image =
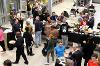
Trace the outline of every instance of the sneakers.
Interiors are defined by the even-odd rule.
[[[12,64],[18,64],[18,62],[12,62]]]
[[[29,55],[31,56],[36,55],[33,53],[31,54]]]
[[[18,62],[12,62],[12,64],[18,64]],[[28,61],[27,62],[23,62],[28,65]]]
[[[45,65],[49,65],[48,61],[46,64],[45,62]]]
[[[31,56],[36,55],[33,53],[29,54],[29,53],[26,55]]]
[[[28,65],[28,61],[27,62],[23,62]]]

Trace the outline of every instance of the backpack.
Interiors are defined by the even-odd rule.
[[[44,50],[46,50],[48,45],[46,44],[48,43],[44,43],[44,48],[42,50],[42,54],[45,58],[47,55],[47,51]]]

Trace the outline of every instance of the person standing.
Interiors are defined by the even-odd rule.
[[[89,28],[93,29],[94,25],[94,23],[95,19],[93,14],[91,15],[90,16],[90,17],[88,21],[88,24]]]
[[[0,44],[3,50],[2,52],[6,51],[4,41],[4,35],[2,27],[0,25]]]
[[[99,66],[98,55],[94,53],[91,58],[88,62],[88,66]]]
[[[68,45],[68,30],[69,26],[67,22],[65,23],[63,23],[60,27],[60,29],[59,34],[60,34],[63,41],[63,43],[67,49]]]
[[[41,43],[41,36],[43,24],[42,23],[39,19],[39,16],[37,16],[35,22],[35,38],[36,48],[38,48],[38,44],[40,47]]]
[[[52,61],[54,61],[54,35],[50,34],[49,36],[48,45],[45,51],[47,51],[47,63],[44,64],[49,65],[49,57],[51,53]]]
[[[52,12],[52,16],[50,17],[51,19],[52,20],[56,22],[58,16],[57,16],[55,12]]]
[[[23,63],[28,64],[28,61],[24,52],[24,38],[22,37],[20,32],[16,32],[16,37],[17,39],[15,43],[15,47],[17,48],[16,53],[16,58],[15,62],[12,63],[14,64],[18,64],[21,54],[22,56],[25,61],[25,62]]]
[[[58,36],[59,32],[56,28],[55,26],[51,26],[51,29],[50,34],[53,34],[54,36],[54,44],[55,42],[54,47],[56,47]]]
[[[27,1],[27,8],[28,16],[32,15],[31,14],[31,10],[30,1]]]
[[[81,66],[82,56],[83,58],[83,52],[82,52],[80,47],[73,47],[74,53],[73,51],[70,57],[70,60],[71,58],[74,62],[74,66]]]
[[[60,57],[64,57],[65,47],[64,48],[63,43],[61,39],[60,41],[59,39],[58,44],[55,48],[55,52],[57,57],[59,58]]]
[[[12,26],[12,28],[13,38],[11,39],[15,40],[15,38],[16,32],[21,31],[20,29],[21,27],[19,22],[17,18],[16,17],[15,22]]]
[[[95,43],[94,45],[94,41],[93,37],[91,37],[88,33],[85,38],[83,36],[82,39],[83,37],[85,41],[82,41],[84,42],[80,45],[82,46],[83,58],[85,59],[84,66],[87,66],[87,64],[89,60],[89,58],[90,60],[93,53],[94,49],[95,51],[96,45]],[[90,51],[90,49],[91,49],[91,50]]]
[[[36,7],[32,9],[32,12],[34,20],[35,22],[35,19],[38,15],[39,17],[39,11],[38,7]]]
[[[33,16],[31,14],[26,21],[29,22],[32,27],[33,27]]]
[[[26,21],[26,26],[29,26],[29,24],[32,28],[32,32],[36,31],[35,30],[35,26],[33,20],[33,16],[31,14]],[[28,23],[27,24],[27,22],[28,22]]]
[[[29,29],[29,31],[32,35],[33,32],[33,29],[29,22],[26,21],[25,29],[26,27],[30,28]],[[24,28],[24,32],[25,30]]]
[[[27,27],[25,28],[26,32],[24,32],[23,37],[24,39],[25,37],[26,47],[27,51],[27,55],[33,56],[34,54],[32,52],[32,43],[33,39],[32,35],[29,31],[29,28]]]
[[[21,26],[21,31],[23,29],[23,25],[24,19],[23,20],[24,16],[23,13],[19,10],[18,14],[17,12],[17,17]]]

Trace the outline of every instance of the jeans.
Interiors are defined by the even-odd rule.
[[[37,47],[40,43],[41,45],[41,35],[42,31],[38,31],[36,32],[35,33],[35,43]]]
[[[49,57],[51,53],[52,61],[54,61],[54,49],[50,49],[52,50],[48,50],[47,55],[47,61],[49,64]]]
[[[68,47],[68,36],[66,35],[62,35],[62,40],[65,47]]]

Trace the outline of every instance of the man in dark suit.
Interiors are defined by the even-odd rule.
[[[41,45],[42,40],[41,42],[41,36],[43,25],[44,24],[40,21],[40,17],[38,16],[36,16],[36,19],[34,23],[35,23],[35,40],[36,48],[38,48],[38,44],[40,47]]]
[[[38,7],[36,7],[32,9],[32,12],[34,20],[35,22],[35,19],[38,15],[39,17],[39,14]]]
[[[81,64],[83,53],[80,48],[81,47],[74,47],[74,54],[73,52],[70,58],[74,61],[74,66],[81,66]]]
[[[88,34],[87,34],[84,39],[86,41],[83,41],[82,46],[82,50],[84,55],[83,56],[84,60],[85,58],[84,66],[87,66],[87,61],[88,63],[89,59],[91,59],[91,57],[95,48],[96,48],[96,44],[94,44],[94,38],[92,37]]]
[[[16,32],[20,31],[20,29],[21,27],[19,22],[17,18],[13,21],[15,21],[13,25],[12,26],[12,32],[13,36],[12,34],[12,39],[15,40],[15,38]]]
[[[23,37],[22,37],[20,32],[16,32],[16,36],[17,40],[16,39],[15,45],[17,49],[16,52],[16,61],[12,63],[14,64],[17,64],[19,61],[21,54],[22,56],[25,61],[25,62],[23,63],[28,64],[28,61],[24,52],[24,41]]]
[[[94,15],[92,14],[88,21],[88,24],[89,28],[93,29],[94,23]]]

